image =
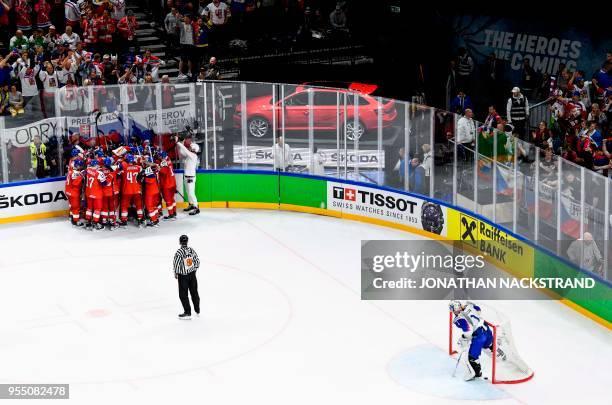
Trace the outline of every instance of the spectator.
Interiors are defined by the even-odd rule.
[[[0,60],[0,87],[10,83],[13,69],[11,65],[9,64],[9,60],[14,56],[14,52],[10,52],[4,59]]]
[[[9,111],[14,118],[17,114],[22,114],[25,112],[24,107],[24,99],[21,92],[16,89],[18,88],[14,85],[11,85],[8,99],[9,103]]]
[[[179,71],[185,72],[186,64],[188,68],[187,77],[191,78],[194,67],[194,62],[196,58],[196,51],[194,39],[194,28],[190,17],[185,15],[179,23],[180,34],[181,58],[179,65]]]
[[[0,116],[8,115],[10,113],[9,110],[10,105],[9,100],[9,86],[8,84],[4,84],[0,89]]]
[[[21,30],[25,34],[32,30],[32,8],[28,0],[16,0],[14,4],[14,8],[16,17],[16,23],[17,29]]]
[[[194,42],[197,49],[198,58],[197,63],[198,65],[204,60],[206,52],[209,46],[209,41],[210,33],[212,25],[211,25],[210,21],[205,21],[204,17],[199,17],[194,24],[194,32],[195,38]]]
[[[111,18],[117,21],[121,20],[125,15],[126,13],[126,9],[125,0],[109,0],[112,6]]]
[[[329,21],[331,26],[332,31],[341,32],[347,32],[347,17],[341,3],[337,2],[334,10],[330,13],[329,17]]]
[[[211,57],[207,66],[206,67],[206,74],[205,76],[206,80],[219,80],[220,78],[220,72],[217,64],[217,60],[215,56]]]
[[[159,67],[163,67],[165,65],[165,61],[162,60],[156,56],[152,54],[151,50],[147,49],[142,59],[143,64],[146,72],[150,72],[152,82],[156,83],[160,81],[159,74]]]
[[[514,87],[512,90],[512,96],[508,99],[506,108],[508,125],[509,124],[513,125],[514,131],[519,134],[520,139],[526,140],[526,123],[528,122],[529,114],[529,104],[527,98],[523,95],[518,87]]]
[[[557,162],[553,156],[553,152],[551,148],[543,148],[544,156],[540,160],[539,166],[540,168],[540,180],[545,184],[552,187],[556,187],[558,183]]]
[[[166,34],[167,44],[168,48],[178,47],[179,43],[179,33],[180,35],[179,27],[180,17],[176,8],[172,7],[170,11],[166,16],[164,20],[164,25]]]
[[[596,243],[593,239],[592,233],[584,232],[583,238],[573,241],[568,248],[567,252],[569,259],[581,268],[595,273],[603,277],[603,259],[600,251]]]
[[[68,31],[68,27],[70,27],[72,33],[72,30],[79,30],[79,27],[82,17],[80,9],[75,0],[66,0],[64,8],[65,16],[66,32]]]
[[[430,179],[432,169],[433,165],[433,157],[430,144],[425,143],[421,147],[422,153],[423,153],[420,166],[423,170],[423,185],[422,194],[426,195],[430,195],[429,191]]]
[[[457,96],[452,100],[451,105],[451,111],[458,114],[462,114],[468,109],[473,109],[472,103],[470,97],[466,95],[462,88],[457,91]]]
[[[458,153],[464,161],[473,161],[473,151],[472,151],[476,137],[476,125],[473,119],[473,113],[471,109],[466,109],[464,116],[459,119],[457,123],[457,131],[456,140],[458,149]]]
[[[498,104],[499,100],[499,94],[500,82],[502,78],[502,62],[497,59],[495,53],[491,52],[488,57],[483,68],[485,78],[484,82],[486,93],[490,103]]]
[[[11,50],[19,49],[22,50],[28,50],[29,48],[29,43],[28,38],[24,35],[22,30],[18,29],[15,33],[15,36],[12,37],[9,45]]]
[[[446,82],[446,101],[445,105],[447,110],[451,111],[451,103],[453,95],[456,94],[457,86],[457,79],[456,64],[454,60],[449,61],[449,67],[448,74]]]
[[[607,154],[605,150],[599,149],[595,151],[593,158],[593,170],[597,172],[605,177],[608,177],[608,171],[610,168],[610,159]],[[605,142],[603,148],[606,149]]]
[[[597,84],[600,88],[604,89],[604,91],[612,87],[612,61],[606,60],[602,67],[599,71],[595,73],[594,78],[596,80]]]
[[[81,41],[80,37],[77,33],[73,32],[73,27],[69,25],[66,28],[65,32],[60,37],[60,39],[63,43],[65,47],[66,45],[69,49],[74,50],[76,49],[76,45]]]
[[[30,172],[36,175],[38,179],[46,177],[48,169],[47,157],[46,153],[47,149],[46,145],[41,142],[41,137],[37,135],[33,137],[33,140],[30,144],[30,155],[31,165]]]
[[[539,80],[536,88],[534,92],[534,100],[544,100],[550,97],[551,82],[552,78],[546,71],[541,76]]]
[[[31,99],[39,94],[38,88],[36,82],[36,77],[40,70],[40,65],[36,64],[33,68],[28,66],[22,68],[18,71],[17,75],[19,79],[21,84],[22,94],[24,101],[23,107],[26,107]]]
[[[603,141],[603,137],[600,131],[599,131],[597,123],[593,121],[592,121],[588,123],[588,129],[586,134],[596,146],[596,148],[601,148],[602,146]]]
[[[32,37],[31,35],[28,42],[31,49],[35,48],[37,46],[43,46],[44,44],[44,33],[43,29],[39,28],[38,28],[33,31]]]
[[[125,42],[124,47],[124,51],[126,54],[129,48],[133,48],[136,55],[139,52],[138,43],[136,39],[136,31],[139,25],[134,14],[132,10],[127,10],[126,15],[120,19],[117,25],[117,29],[120,34]]]
[[[44,28],[48,28],[51,24],[50,14],[51,12],[51,7],[47,1],[48,0],[38,0],[34,6],[34,10],[36,11],[37,19],[37,27],[40,29]]]
[[[8,43],[10,38],[9,31],[9,14],[11,7],[10,0],[0,0],[0,41],[4,44]]]
[[[466,48],[463,47],[459,48],[457,63],[457,86],[468,91],[469,91],[471,82],[471,78],[474,68],[474,64],[472,59],[467,52]]]
[[[419,158],[411,158],[408,170],[408,184],[409,190],[419,194],[425,195],[429,195],[429,183],[425,175],[425,168],[421,164]]]
[[[484,127],[494,129],[492,128],[497,128],[498,124],[502,122],[501,118],[498,114],[494,106],[492,105],[488,107],[488,114],[484,122]]]
[[[523,66],[521,74],[521,86],[525,94],[532,98],[533,98],[534,94],[534,89],[536,88],[537,78],[537,74],[531,65],[529,59],[525,58],[523,62]]]
[[[545,122],[541,121],[538,125],[538,128],[532,132],[532,141],[534,145],[540,148],[545,149],[552,146],[552,136],[550,131],[547,127]]]
[[[600,128],[606,128],[607,126],[607,118],[605,114],[600,110],[598,102],[591,105],[591,112],[587,115],[587,120],[592,122],[596,122]]]
[[[226,3],[223,3],[219,0],[214,0],[205,7],[202,14],[207,20],[212,22],[212,28],[210,38],[210,47],[213,48],[213,51],[218,53],[225,38],[225,33],[228,22],[231,15],[231,12]]]
[[[61,40],[61,37],[57,34],[55,25],[51,25],[47,34],[44,36],[43,41],[43,45],[47,50],[48,51],[52,51],[55,47]]]

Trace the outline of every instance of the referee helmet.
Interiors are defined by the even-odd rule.
[[[188,239],[187,235],[181,235],[179,239],[181,246],[187,246],[188,240]]]

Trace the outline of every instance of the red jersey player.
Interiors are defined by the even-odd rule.
[[[80,218],[81,194],[83,182],[83,175],[82,171],[83,167],[83,161],[79,159],[75,159],[69,167],[66,178],[65,193],[68,198],[70,212],[71,222],[73,226],[79,227],[84,225],[79,220]]]
[[[110,227],[109,229],[113,231],[117,227],[116,222],[118,205],[119,189],[119,181],[115,167],[114,169],[112,159],[108,157],[104,159],[104,165],[102,169],[107,181],[103,188],[102,219],[102,223],[108,223]]]
[[[144,170],[144,201],[150,220],[149,226],[157,226],[159,222],[158,218],[159,214],[158,206],[160,199],[160,190],[155,166],[151,165],[148,165]]]
[[[86,218],[88,222],[88,228],[91,227],[92,213],[93,215],[93,221],[95,225],[95,229],[102,229],[103,227],[100,221],[100,217],[102,208],[103,196],[103,187],[106,183],[106,177],[99,167],[99,163],[97,159],[92,159],[86,172],[86,193],[87,203]]]
[[[125,160],[122,164],[122,181],[121,212],[121,222],[120,224],[122,227],[127,225],[128,210],[133,203],[136,208],[137,216],[140,226],[143,222],[143,207],[141,193],[140,175],[142,171],[142,167],[135,163],[133,154],[126,154]]]
[[[176,204],[174,198],[176,191],[176,181],[172,163],[168,157],[167,153],[162,150],[159,154],[159,181],[161,189],[161,193],[166,204],[168,215],[164,216],[164,220],[176,220]]]

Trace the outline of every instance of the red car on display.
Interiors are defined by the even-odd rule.
[[[246,120],[248,133],[255,138],[263,138],[272,134],[273,111],[276,111],[277,130],[282,132],[282,112],[284,106],[284,115],[285,131],[303,131],[309,129],[309,88],[313,93],[313,128],[317,131],[336,131],[339,110],[340,125],[344,125],[344,100],[346,95],[346,132],[348,140],[353,140],[356,133],[358,139],[368,131],[378,127],[378,112],[382,114],[382,128],[390,126],[397,117],[394,100],[386,100],[380,103],[371,94],[378,86],[356,83],[344,84],[342,89],[326,87],[306,87],[311,85],[316,86],[342,86],[343,84],[327,82],[317,82],[296,86],[294,92],[277,101],[275,106],[272,102],[272,98],[270,94],[249,99],[246,103],[247,116]],[[241,128],[242,105],[238,103],[234,116],[234,124],[235,128]],[[358,124],[355,129],[354,110],[354,101],[355,95],[359,95],[358,104]]]

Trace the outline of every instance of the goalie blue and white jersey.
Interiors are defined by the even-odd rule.
[[[472,334],[478,330],[479,328],[483,328],[485,325],[484,321],[481,316],[481,308],[477,305],[471,302],[467,302],[465,307],[458,315],[454,315],[453,320],[453,324],[462,330],[464,334]]]

